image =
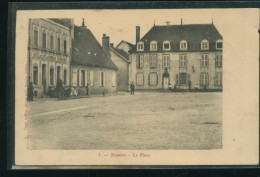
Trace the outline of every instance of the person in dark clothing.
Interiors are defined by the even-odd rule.
[[[86,95],[89,95],[89,92],[88,94],[89,90],[89,84],[87,82],[86,89]]]
[[[132,82],[130,86],[131,94],[133,94],[134,96],[135,86],[133,82]]]
[[[28,100],[29,101],[33,101],[33,90],[34,90],[32,82],[29,83],[28,92],[28,98],[27,96]]]
[[[189,91],[191,91],[191,81],[189,79],[188,82]]]

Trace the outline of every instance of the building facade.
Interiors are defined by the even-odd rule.
[[[117,76],[117,89],[121,91],[128,91],[129,89],[129,66],[130,68],[129,52],[132,48],[133,50],[134,45],[130,43],[123,40],[116,46],[115,48],[113,44],[110,44],[110,48],[111,60],[114,62],[118,69]]]
[[[172,25],[158,26],[154,26],[146,33],[142,39],[140,39],[140,26],[136,27],[136,43],[135,47],[131,52],[130,58],[131,62],[129,82],[134,82],[136,86],[136,89],[168,89],[169,87],[174,87],[178,89],[189,89],[189,85],[193,90],[196,86],[200,89],[211,89],[222,90],[222,59],[223,39],[213,23],[211,24]]]
[[[74,26],[74,38],[72,42],[72,47],[71,74],[71,86],[78,91],[79,95],[86,95],[87,89],[88,87],[88,94],[106,94],[115,93],[117,90],[116,78],[117,72],[117,68],[111,59],[109,43],[109,36],[103,35],[102,40],[102,47],[98,42],[95,37],[90,30],[85,25],[83,20],[82,26]]]
[[[58,79],[62,80],[65,86],[70,86],[70,72],[71,50],[71,45],[73,25],[74,23],[72,19],[29,19],[29,30],[28,53],[28,71],[29,75],[28,80],[33,83],[34,91],[34,96],[41,97],[47,95],[49,89],[55,89]]]

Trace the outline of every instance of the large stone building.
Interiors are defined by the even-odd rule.
[[[131,52],[131,57],[130,77],[129,82],[134,82],[136,86],[136,89],[168,89],[169,85],[174,86],[179,89],[188,89],[190,83],[192,89],[197,86],[201,89],[222,89],[222,49],[223,45],[222,41],[223,39],[213,23],[211,24],[168,25],[160,26],[153,26],[140,40],[140,27],[136,26],[136,46]]]
[[[117,92],[116,78],[117,68],[111,59],[109,42],[110,38],[104,34],[102,38],[102,47],[98,42],[95,37],[90,30],[85,25],[83,20],[82,26],[74,26],[74,38],[72,44],[72,49],[71,72],[71,84],[74,88],[78,90],[79,95],[86,95],[86,86],[88,85],[89,91],[88,89],[89,94],[112,93]]]
[[[115,64],[118,68],[117,77],[117,89],[121,91],[128,91],[129,89],[129,71],[130,63],[131,63],[129,59],[129,51],[134,48],[134,45],[126,41],[122,40],[115,48],[113,44],[110,44],[110,47],[111,59]]]
[[[40,97],[46,95],[49,89],[54,89],[56,85],[58,78],[62,80],[65,86],[70,86],[70,71],[71,49],[71,40],[73,32],[73,25],[74,23],[72,19],[29,19],[29,31],[28,54],[28,65],[29,81],[33,83],[34,91],[34,95]]]

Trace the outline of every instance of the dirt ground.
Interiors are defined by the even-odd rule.
[[[142,92],[137,92],[135,95],[125,94],[111,96],[87,98],[56,101],[58,100],[50,100],[31,102],[29,104],[28,131],[28,149],[62,149],[67,150],[82,149],[109,150],[113,149],[132,150],[148,150],[155,149],[159,150],[176,149],[187,149],[191,150],[200,149],[218,149],[222,148],[222,93],[188,93],[190,92],[176,93]]]

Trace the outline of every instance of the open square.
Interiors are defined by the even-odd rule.
[[[104,96],[64,100],[56,101],[56,99],[50,99],[32,102],[29,102],[28,131],[28,149],[55,149],[74,150],[78,149],[93,150],[109,150],[113,149],[132,150],[165,150],[178,149],[187,150],[204,149],[218,149],[222,148],[222,92],[181,92],[177,93],[149,92],[138,92],[133,95],[125,93],[109,96]]]

